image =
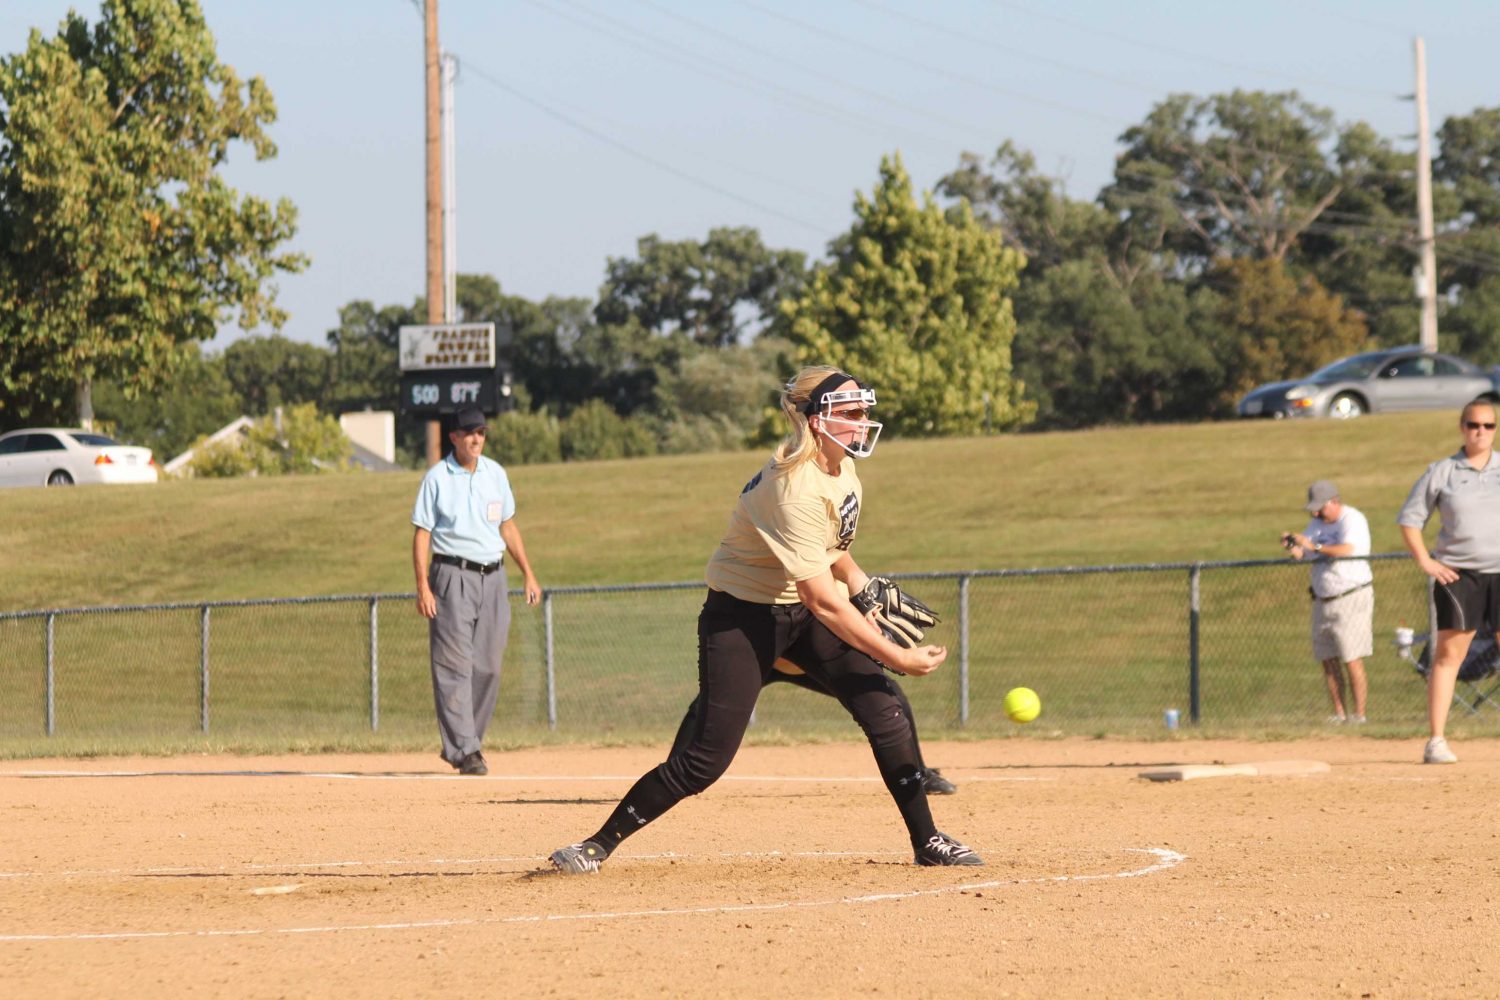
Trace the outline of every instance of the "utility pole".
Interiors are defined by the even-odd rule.
[[[427,322],[433,325],[444,323],[444,284],[442,213],[443,206],[442,143],[440,112],[440,53],[438,35],[438,0],[424,0],[425,70],[426,248],[426,282]],[[426,459],[429,467],[440,461],[442,456],[441,422],[429,419],[426,426]]]
[[[457,252],[456,229],[456,155],[454,85],[458,70],[458,59],[451,54],[444,53],[442,57],[442,105],[441,109],[443,144],[443,215],[444,315],[442,322],[452,324],[459,321],[456,293]]]
[[[1425,351],[1437,351],[1437,284],[1431,178],[1431,156],[1426,87],[1425,51],[1423,39],[1418,35],[1414,40],[1415,74],[1416,78],[1414,97],[1417,121],[1417,190],[1420,260],[1417,282],[1417,294],[1421,304],[1420,343]]]

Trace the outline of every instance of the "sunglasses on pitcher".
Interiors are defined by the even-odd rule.
[[[1496,422],[1491,422],[1466,421],[1465,425],[1468,430],[1477,430],[1482,429],[1492,431],[1496,429]]]

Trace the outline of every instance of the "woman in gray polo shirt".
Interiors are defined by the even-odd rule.
[[[1496,406],[1487,400],[1474,400],[1465,407],[1458,421],[1464,445],[1457,453],[1431,464],[1413,488],[1397,519],[1406,546],[1422,570],[1435,581],[1437,635],[1428,676],[1428,707],[1430,736],[1424,751],[1424,763],[1457,763],[1457,758],[1448,747],[1444,732],[1458,673],[1478,628],[1500,629],[1500,463],[1492,453],[1496,427]],[[1441,530],[1431,555],[1428,551],[1421,531],[1435,510],[1441,515]]]

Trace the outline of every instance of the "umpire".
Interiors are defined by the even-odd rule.
[[[416,579],[418,612],[429,620],[431,671],[443,758],[464,775],[484,775],[489,771],[481,750],[484,733],[495,707],[510,618],[507,574],[503,563],[507,552],[523,574],[526,604],[536,605],[542,592],[526,556],[521,532],[514,519],[515,502],[506,473],[498,463],[481,455],[487,431],[485,414],[475,407],[458,411],[454,429],[449,434],[453,450],[424,475],[413,510],[413,565]]]

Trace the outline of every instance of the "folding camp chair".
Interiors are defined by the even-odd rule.
[[[1500,647],[1496,641],[1494,630],[1487,624],[1477,631],[1459,671],[1454,693],[1454,703],[1463,706],[1470,715],[1476,715],[1484,705],[1500,712],[1500,703],[1495,696],[1500,693]],[[1398,653],[1412,664],[1415,671],[1426,680],[1430,666],[1432,646],[1427,633],[1414,635],[1411,645],[1398,644]],[[1414,657],[1411,652],[1417,643],[1422,644],[1420,653]]]

